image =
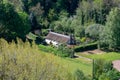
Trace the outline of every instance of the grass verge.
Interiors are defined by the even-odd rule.
[[[108,61],[119,60],[120,58],[120,53],[114,52],[109,52],[111,53],[98,54],[86,54],[76,53],[80,56],[87,57],[87,58],[94,59],[103,59]]]

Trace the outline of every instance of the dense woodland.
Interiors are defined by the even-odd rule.
[[[104,46],[109,46],[109,48],[118,48],[119,45],[120,47],[119,27],[120,23],[120,8],[119,10],[120,4],[120,0],[1,0],[0,3],[0,37],[2,37],[9,41],[13,40],[11,39],[16,39],[16,37],[23,38],[21,39],[25,40],[25,36],[30,32],[34,32],[34,30],[39,29],[41,30],[41,32],[40,36],[44,36],[43,37],[47,35],[49,29],[51,29],[56,32],[69,35],[70,34],[74,34],[77,39],[82,42],[83,40],[83,42],[88,38],[92,39],[92,40],[100,42],[98,43],[100,44],[104,44]]]
[[[84,75],[83,71],[77,70],[72,74],[67,71],[64,73],[65,68],[61,68],[65,66],[56,64],[58,62],[54,62],[54,60],[51,60],[49,56],[45,56],[45,54],[34,54],[37,53],[41,53],[36,46],[36,44],[29,43],[26,39],[26,35],[30,33],[37,35],[40,39],[40,43],[44,44],[44,39],[47,34],[48,34],[49,30],[51,30],[55,32],[67,35],[69,35],[73,34],[75,36],[78,47],[74,50],[78,50],[82,48],[78,45],[82,45],[86,44],[87,45],[97,43],[97,47],[103,49],[105,49],[115,51],[120,51],[120,0],[0,0],[0,38],[4,38],[0,40],[0,54],[0,80],[91,80],[91,78],[94,78],[94,80],[118,80],[120,75],[120,73],[113,69],[111,69],[111,63],[99,60],[94,64],[92,65],[95,66],[95,71],[93,71],[93,75],[89,76]],[[53,51],[53,49],[48,51],[48,52],[52,52],[56,54],[57,55],[63,56],[63,53],[68,53],[72,52],[68,49],[64,48],[66,46],[61,46],[60,49]],[[40,30],[40,34],[35,34],[34,30]],[[34,63],[34,67],[31,67],[32,63]],[[42,62],[47,58],[46,62]],[[41,64],[40,63],[36,61],[39,60]],[[112,78],[111,75],[115,75]],[[27,62],[23,62],[22,59],[25,61]],[[100,65],[96,63],[101,63]],[[39,56],[40,58],[36,57]],[[17,39],[20,38],[20,40]],[[9,53],[11,54],[6,54]],[[30,58],[27,57],[29,56]],[[43,56],[45,57],[40,57]],[[33,59],[36,58],[35,60]],[[4,66],[7,65],[9,66]],[[47,50],[47,46],[46,49]]]

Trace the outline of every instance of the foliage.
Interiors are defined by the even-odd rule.
[[[103,72],[104,64],[104,60],[100,59],[93,61],[93,79],[97,80],[102,73]]]
[[[84,37],[80,39],[81,44],[82,43],[86,42],[86,37]]]
[[[34,14],[34,13],[31,12],[29,16],[29,20],[31,25],[32,30],[34,30],[38,27],[38,23]]]
[[[39,45],[40,50],[42,50],[46,52],[52,53],[58,56],[65,57],[71,57],[72,51],[72,49],[70,49],[63,45],[61,45],[57,48],[54,48],[50,46]]]
[[[58,21],[53,22],[50,26],[53,30],[54,28],[54,31],[61,33],[68,34],[75,34],[75,36],[80,37],[84,37],[85,36],[84,31],[84,26],[81,25],[80,21],[81,20],[76,17],[78,16],[69,17],[68,19],[65,15],[65,17],[61,17]]]
[[[81,0],[83,1],[79,1],[79,5],[76,12],[78,12],[75,14],[79,15],[79,16],[82,20],[81,21],[83,25],[90,22],[94,21],[96,23],[101,24],[105,24],[106,20],[106,15],[108,15],[111,9],[115,7],[118,7],[118,3],[117,0],[110,0],[112,1],[108,0],[95,0],[91,1],[93,0],[88,1],[86,0]]]
[[[57,32],[67,34],[73,33],[74,31],[74,27],[70,25],[72,25],[72,22],[73,18],[72,17],[70,18],[65,17],[61,18],[59,21],[55,21],[51,26],[51,29],[53,26],[53,29]]]
[[[92,73],[91,68],[92,70],[92,66],[91,62],[87,61],[83,59],[74,58],[70,58],[66,57],[67,58],[63,57],[56,56],[55,62],[56,61],[58,61],[58,64],[64,65],[67,69],[69,71],[72,73],[74,73],[76,69],[82,70],[83,71],[85,75],[90,75],[91,77],[91,71]],[[48,53],[44,53],[49,56],[52,55],[50,54],[54,52],[54,48],[47,46],[39,45],[39,49],[40,51],[44,51],[46,52]],[[71,80],[73,78],[69,79]],[[51,51],[51,52],[47,52],[50,51]],[[41,47],[42,47],[42,48],[41,49]],[[48,48],[49,48],[49,49],[48,50]],[[45,50],[46,50],[47,51],[45,51]],[[73,76],[74,78],[74,75]]]
[[[69,57],[73,58],[74,56],[74,50],[72,48],[68,48],[68,46],[63,44],[61,44],[60,46],[59,44],[58,51],[60,53],[57,53],[58,56]]]
[[[39,36],[35,35],[34,34],[30,32],[27,36],[27,38],[32,40],[36,40],[36,36],[37,37]]]
[[[77,70],[74,72],[75,80],[89,80],[84,74],[83,72],[78,69],[79,70]]]
[[[2,26],[3,24],[2,30],[5,32],[0,33],[2,35],[0,37],[4,37],[6,39],[10,41],[11,40],[17,38],[15,37],[19,37],[23,39],[24,39],[26,34],[29,32],[30,28],[28,20],[28,18],[27,14],[23,12],[19,12],[17,13],[14,9],[14,8],[11,4],[7,3],[1,5],[3,6],[0,8],[1,15],[0,13],[0,22]]]
[[[17,37],[19,37],[23,39],[25,38],[26,34],[28,34],[29,31],[30,31],[31,28],[28,20],[28,15],[26,13],[20,12],[18,14],[20,19],[18,24],[19,26],[17,27],[17,29],[15,30],[17,34],[18,33],[18,36]],[[22,24],[20,25],[20,24]],[[21,22],[20,22],[21,21]],[[14,28],[15,29],[15,28]],[[19,32],[19,33],[18,32]]]
[[[14,25],[10,22],[14,22],[15,23],[14,26],[24,26],[19,24],[21,24],[21,20],[18,18],[19,14],[19,12],[29,15],[32,13],[35,15],[30,19],[30,23],[32,26],[31,32],[32,31],[36,28],[44,29],[48,30],[49,28],[54,29],[55,33],[56,32],[67,34],[73,34],[77,37],[81,37],[79,38],[85,37],[85,32],[86,26],[92,26],[95,24],[100,24],[104,25],[106,22],[106,15],[108,15],[112,8],[113,9],[115,7],[119,7],[120,0],[64,0],[66,1],[62,0],[2,0],[3,2],[4,3],[0,4],[1,8],[1,11],[0,11],[2,15],[6,16],[6,18],[4,21],[4,22],[8,22],[11,24],[6,23],[4,24],[2,23],[3,26],[10,25],[8,26],[12,26]],[[7,35],[9,36],[9,39],[14,39],[17,35],[18,37],[18,33],[17,33],[13,31],[6,34],[4,34],[4,36]],[[4,9],[5,11],[6,9],[9,14],[10,15],[6,14],[5,13]],[[14,18],[15,19],[11,19],[12,15],[15,15]],[[19,36],[24,34],[19,33],[19,35]],[[0,18],[1,20],[4,18]],[[9,7],[8,6],[9,3]],[[8,8],[6,8],[7,6]],[[26,29],[28,29],[27,27]],[[35,19],[32,19],[33,18]],[[8,21],[9,20],[11,21]],[[95,28],[96,30],[96,27]],[[16,36],[13,36],[14,35]]]
[[[67,70],[66,71],[64,66],[57,64],[56,59],[55,61],[55,56],[49,54],[49,55],[44,54],[44,53],[39,51],[38,46],[33,43],[32,46],[28,43],[30,42],[22,42],[22,40],[17,39],[17,44],[14,43],[16,42],[6,43],[8,42],[3,39],[0,39],[0,53],[1,51],[0,58],[0,75],[1,73],[0,78],[2,80],[10,80],[8,79],[15,80],[21,80],[25,79],[30,80],[49,80],[70,80],[69,78],[71,77],[70,73]]]
[[[114,49],[120,46],[120,37],[119,33],[120,35],[119,29],[120,31],[120,9],[119,8],[115,8],[113,9],[112,9],[109,15],[108,14],[106,25],[102,33],[101,34],[101,43],[105,44],[109,46],[109,48],[114,48]]]
[[[23,7],[22,9],[23,5],[22,0],[3,0],[4,3],[8,3],[14,6],[15,10],[15,11],[22,12],[23,11]]]
[[[114,80],[116,78],[117,80],[117,78],[120,73],[114,70],[111,62],[107,62],[101,59],[97,59],[99,60],[95,60],[93,63],[93,79],[97,80],[100,79],[101,80],[101,79],[104,75],[104,79],[106,80]],[[114,77],[113,77],[110,75],[114,74]],[[105,76],[106,74],[106,78]],[[111,79],[109,78],[111,77]],[[114,71],[115,71],[115,72],[114,73]],[[114,79],[112,79],[112,78],[113,78]]]
[[[76,51],[74,52],[81,52],[82,51],[95,49],[97,48],[97,43],[95,42],[96,43],[85,44],[78,46],[76,46],[74,50]]]
[[[104,80],[102,79],[107,80],[118,80],[120,77],[120,72],[117,71],[113,69],[114,70],[111,70],[106,73],[102,73],[102,74],[99,78],[99,80]]]
[[[44,12],[43,8],[40,3],[37,3],[36,5],[29,8],[29,13],[33,13],[35,18],[36,18],[36,20],[40,26],[40,29],[42,27],[44,23],[43,16]],[[25,5],[26,5],[26,4],[25,3]]]
[[[101,32],[102,32],[104,27],[102,25],[98,24],[93,24],[89,26],[88,26],[85,31],[85,34],[89,37],[93,39],[98,40]]]

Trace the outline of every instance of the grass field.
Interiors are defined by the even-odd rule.
[[[57,64],[62,64],[65,68],[66,66],[66,68],[69,72],[74,73],[75,70],[79,69],[83,71],[85,75],[90,75],[91,77],[92,73],[92,61],[90,61],[84,58],[71,58],[73,59],[69,58],[63,58],[56,56],[56,59],[55,60],[59,63]],[[93,59],[103,59],[107,61],[111,61],[120,59],[120,53],[112,52],[108,53],[98,54],[85,54],[81,53],[83,54],[79,53],[76,53],[77,55],[88,58]],[[48,54],[47,55],[51,52],[44,52]]]
[[[80,59],[80,58],[65,58],[65,57],[54,56],[57,58],[55,59],[58,62],[58,64],[61,64],[67,68],[69,72],[74,73],[75,70],[79,69],[79,70],[82,70],[85,73],[85,75],[91,75],[92,74],[92,62],[85,59]],[[49,54],[54,55],[54,54],[52,54],[52,51],[54,51],[54,49],[52,47],[41,46],[41,47],[39,46],[40,51],[43,52],[45,54],[46,53],[48,56]],[[44,48],[46,51],[43,50]],[[42,50],[41,49],[42,49]],[[46,51],[47,51],[47,52]]]
[[[83,71],[86,76],[89,76],[87,75],[91,76],[92,74],[92,62],[87,60],[76,58],[70,59],[72,58],[63,58],[56,56],[55,60],[59,63],[57,64],[62,64],[69,72],[74,73],[74,71],[78,69]],[[48,54],[48,53],[47,52],[47,54]]]
[[[120,60],[120,53],[112,52],[108,53],[98,54],[85,54],[77,53],[78,55],[92,59],[103,59],[107,61]]]
[[[83,71],[86,75],[91,75],[92,73],[92,63],[88,61],[86,61],[82,59],[74,59],[66,58],[62,58],[61,60],[60,58],[60,63],[66,66],[69,71],[73,72],[77,69],[79,69]]]

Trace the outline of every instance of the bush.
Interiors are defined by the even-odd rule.
[[[79,52],[87,50],[90,50],[97,49],[97,43],[95,43],[97,42],[88,44],[84,45],[82,45],[75,47],[74,51],[75,49],[75,52]]]
[[[67,71],[63,65],[57,64],[56,59],[56,57],[50,54],[43,54],[43,52],[39,51],[38,46],[33,43],[32,42],[32,46],[28,43],[30,42],[25,42],[25,43],[18,39],[16,45],[14,41],[10,43],[6,43],[8,42],[3,39],[0,39],[0,80],[70,80],[69,77],[71,77],[69,72]]]
[[[74,73],[74,80],[89,80],[84,74],[82,71],[78,70],[77,69]]]
[[[120,78],[120,72],[117,71],[113,69],[114,70],[107,71],[109,72],[103,73],[101,76],[100,74],[99,80],[119,80]]]
[[[50,46],[39,45],[40,50],[50,53],[52,53],[58,56],[63,57],[71,57],[72,55],[71,56],[72,52],[72,49],[70,49],[62,45],[57,48],[54,48]]]
[[[98,24],[93,24],[89,26],[88,26],[85,31],[85,34],[89,37],[96,40],[97,39],[99,39],[99,36],[101,32],[102,32],[104,27],[102,25]]]
[[[114,69],[113,68],[112,62],[110,62],[100,59],[98,59],[94,61],[93,66],[93,78],[96,80],[116,80],[120,79],[120,72],[119,72]]]
[[[17,13],[14,9],[14,8],[11,4],[7,3],[3,3],[5,4],[2,4],[2,8],[0,8],[0,13],[1,11],[0,16],[0,24],[3,25],[1,29],[0,30],[0,35],[1,33],[0,37],[2,37],[9,41],[13,41],[12,40],[17,38],[15,37],[18,37],[24,40],[25,40],[25,35],[29,32],[31,28],[29,24],[28,17],[28,15],[27,14],[23,12],[19,12]]]

